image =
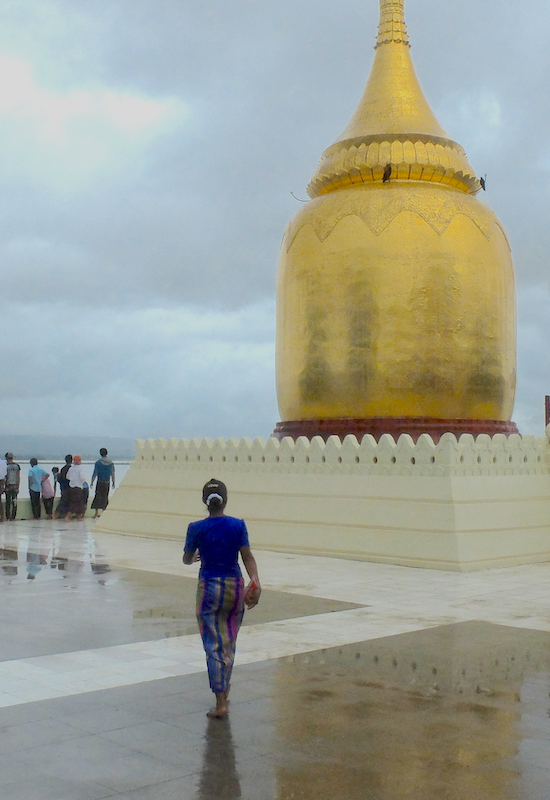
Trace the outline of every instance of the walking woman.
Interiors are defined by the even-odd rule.
[[[249,609],[257,604],[261,593],[256,562],[249,545],[248,534],[244,521],[224,514],[227,501],[227,488],[222,482],[212,479],[203,487],[203,500],[209,511],[208,518],[189,524],[183,555],[183,563],[189,565],[196,561],[201,560],[197,593],[197,618],[206,656],[210,686],[216,697],[216,707],[207,713],[208,717],[221,718],[228,714],[227,702],[235,653],[237,635],[243,618],[245,606],[245,594],[244,583],[238,561],[239,552],[251,581],[246,594],[246,604]]]

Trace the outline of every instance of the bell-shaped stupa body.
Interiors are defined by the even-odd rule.
[[[277,392],[281,418],[274,435],[282,436],[379,433],[464,432],[508,433],[517,430],[510,421],[515,395],[516,351],[515,285],[510,248],[504,229],[492,211],[475,197],[481,186],[461,146],[449,138],[427,103],[413,67],[404,16],[404,0],[380,0],[381,14],[374,62],[362,99],[345,132],[324,152],[307,191],[312,199],[298,212],[285,231],[280,258],[277,300]]]

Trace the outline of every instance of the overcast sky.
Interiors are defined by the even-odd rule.
[[[305,188],[321,154],[346,125],[360,97],[372,61],[379,0],[277,0],[38,0],[0,0],[0,308],[4,335],[0,355],[0,433],[84,434],[139,437],[268,436],[278,419],[274,385],[274,296],[277,258],[283,230],[300,205],[289,194],[305,197]],[[488,173],[486,201],[503,221],[512,242],[518,285],[518,394],[514,417],[523,433],[542,433],[544,393],[550,393],[549,173],[550,63],[547,35],[550,25],[550,4],[540,3],[531,14],[521,0],[407,0],[406,11],[414,61],[429,102],[451,137],[463,145],[477,174]]]

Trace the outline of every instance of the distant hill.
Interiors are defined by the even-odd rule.
[[[99,456],[100,447],[106,447],[110,457],[114,460],[133,460],[135,456],[135,447],[134,440],[129,438],[85,436],[43,436],[0,434],[0,457],[3,458],[4,454],[10,451],[14,453],[15,459],[28,459],[35,457],[40,460],[47,461],[63,459],[66,454],[80,454],[84,460],[96,460]]]

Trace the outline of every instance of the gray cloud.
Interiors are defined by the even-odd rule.
[[[236,312],[184,308],[112,311],[87,309],[76,312],[64,303],[3,307],[4,314],[17,334],[0,354],[0,374],[4,375],[0,397],[0,411],[4,432],[16,433],[24,428],[30,433],[77,433],[85,429],[90,435],[114,435],[146,437],[243,436],[250,434],[251,420],[259,435],[269,436],[276,416],[273,382],[274,305],[271,301]]]

